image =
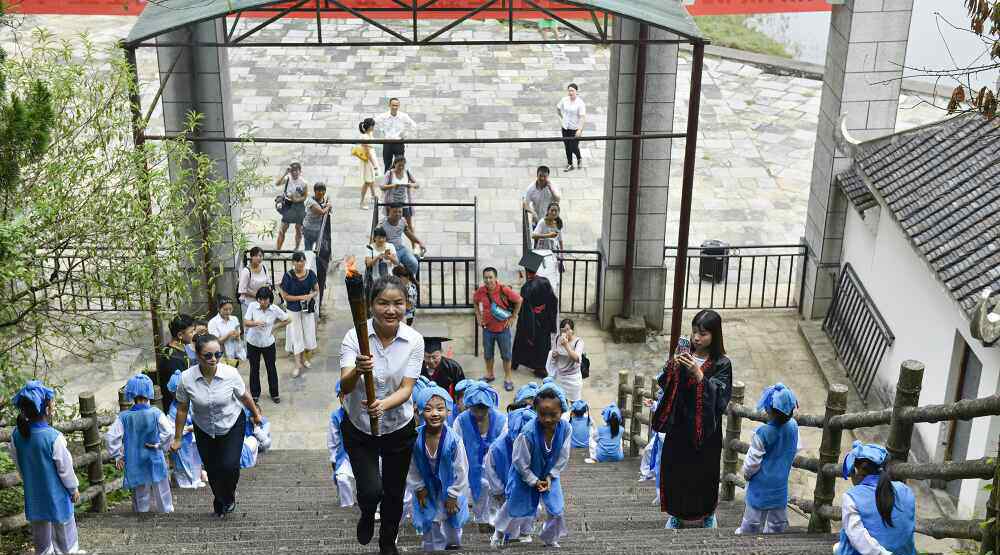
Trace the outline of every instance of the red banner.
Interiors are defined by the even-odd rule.
[[[146,4],[144,0],[14,0],[7,5],[11,12],[29,14],[126,15],[138,15]],[[686,7],[692,15],[752,14],[759,13],[830,11],[828,0],[695,0],[694,4]],[[437,9],[453,8],[455,12],[439,11],[422,13],[421,18],[449,18],[482,5],[482,0],[439,0],[432,5]],[[537,2],[548,9],[557,9],[560,17],[576,19],[590,19],[590,12],[574,11],[563,11],[569,6],[559,2]],[[387,0],[350,0],[345,4],[360,10],[376,8],[398,7],[397,3]],[[550,17],[539,11],[519,11],[516,18],[533,19]],[[411,17],[410,12],[401,10],[397,12],[384,12],[379,15],[386,18]],[[324,17],[335,18],[350,18],[354,16],[343,12],[324,12]],[[484,18],[497,18],[501,12],[487,10],[480,15]],[[313,13],[303,13],[291,16],[314,17]]]

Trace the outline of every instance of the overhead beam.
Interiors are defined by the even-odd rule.
[[[314,144],[319,145],[356,144],[358,139],[342,138],[294,138],[272,137],[193,137],[179,134],[169,135],[144,135],[145,139],[151,141],[174,140],[185,140],[193,142],[212,142],[273,144]],[[408,144],[496,144],[565,142],[565,137],[523,137],[501,138],[408,138],[404,140],[396,139],[365,139],[368,144],[396,144],[404,142]],[[646,139],[682,139],[688,136],[684,133],[648,133],[636,135],[632,134],[593,136],[584,135],[576,139],[582,142],[611,141]]]

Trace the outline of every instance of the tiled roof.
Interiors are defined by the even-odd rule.
[[[862,213],[869,208],[876,206],[877,202],[864,182],[862,178],[854,167],[853,167],[836,176],[836,182],[845,193],[853,205]]]
[[[978,114],[963,114],[944,121],[860,144],[855,152],[853,167],[837,176],[837,180],[855,206],[874,205],[877,196],[959,304],[969,313],[975,307],[977,293],[988,285],[1000,289],[1000,117],[990,121]]]

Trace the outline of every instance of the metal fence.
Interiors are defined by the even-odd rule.
[[[57,254],[42,252],[38,254],[39,266],[38,272],[49,285],[28,293],[32,303],[44,310],[52,310],[60,312],[135,312],[148,310],[150,298],[139,292],[121,293],[132,289],[127,286],[127,274],[122,270],[123,258],[115,256],[113,252],[101,253],[86,252],[81,254],[64,251]],[[29,290],[24,284],[8,284],[15,295]]]
[[[839,276],[832,303],[823,322],[823,328],[829,336],[839,358],[847,370],[848,374],[862,398],[867,399],[885,351],[894,341],[894,336],[850,264],[846,263],[843,267]]]
[[[598,312],[601,281],[601,268],[602,256],[599,251],[567,250],[553,251],[560,263],[561,272],[558,293],[560,313],[569,314],[592,315],[596,316]]]
[[[685,275],[684,309],[766,309],[795,308],[801,304],[802,281],[803,275],[801,268],[805,264],[807,253],[806,245],[754,245],[728,246],[721,252],[699,247],[689,247]],[[676,246],[665,246],[664,250],[665,266],[668,271],[666,283],[668,288],[673,287],[676,262],[678,255]],[[668,290],[666,308],[671,309],[672,296]]]

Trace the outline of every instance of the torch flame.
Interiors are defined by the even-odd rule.
[[[345,267],[346,277],[350,278],[360,276],[360,272],[356,268],[356,257],[352,255],[345,258]]]

